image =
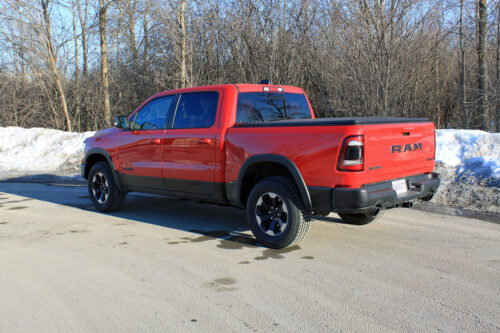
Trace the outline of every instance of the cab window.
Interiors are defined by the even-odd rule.
[[[176,96],[174,95],[157,98],[151,101],[140,110],[137,113],[134,120],[131,125],[131,130],[150,130],[161,129],[166,128],[166,120],[170,109]]]
[[[207,128],[212,126],[215,120],[218,102],[218,92],[198,92],[196,93],[186,93],[181,95],[176,112],[175,113],[173,123],[173,128]]]

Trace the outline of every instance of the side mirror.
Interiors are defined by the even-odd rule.
[[[121,116],[117,116],[115,117],[114,126],[121,129],[129,129],[129,122],[127,117],[122,115]]]

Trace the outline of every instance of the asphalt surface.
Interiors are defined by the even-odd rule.
[[[109,215],[94,212],[85,186],[18,183],[0,183],[0,332],[89,332],[93,331],[252,332],[392,332],[500,332],[500,224],[466,218],[406,209],[389,210],[380,220],[365,226],[344,225],[335,214],[314,221],[308,236],[301,245],[281,250],[266,249],[255,242],[247,227],[244,210],[147,195],[128,195],[125,210]]]

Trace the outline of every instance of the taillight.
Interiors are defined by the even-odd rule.
[[[341,171],[364,171],[364,149],[363,136],[351,136],[344,139],[341,150],[337,167]]]

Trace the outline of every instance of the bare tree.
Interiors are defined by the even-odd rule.
[[[149,12],[151,5],[151,0],[145,0],[145,3],[143,17],[143,29],[144,35],[143,42],[142,42],[144,50],[143,51],[143,66],[145,71],[148,71],[149,55],[149,45],[150,41],[149,32]]]
[[[469,116],[467,111],[466,98],[466,91],[465,72],[466,68],[465,63],[465,59],[464,36],[464,0],[460,0],[460,8],[459,31],[459,39],[460,61],[460,76],[461,98],[462,96],[461,102],[465,121],[464,126],[466,129],[469,128]]]
[[[497,3],[497,34],[496,57],[496,109],[497,113],[496,118],[496,131],[500,133],[500,3]]]
[[[342,116],[387,115],[430,118],[440,127],[476,127],[489,125],[492,119],[500,117],[500,29],[499,25],[500,7],[487,16],[484,0],[353,0],[194,0],[73,0],[69,3],[55,0],[5,0],[0,3],[0,125],[42,126],[80,130],[98,129],[109,125],[114,111],[130,112],[143,100],[157,91],[193,85],[242,82],[257,82],[268,77],[275,84],[299,85],[306,90],[317,114],[323,116]],[[488,85],[488,65],[496,74]],[[490,9],[499,4],[498,0],[489,1]],[[497,111],[485,116],[488,107]],[[487,97],[495,91],[496,100]]]
[[[81,0],[76,0],[76,2],[78,13],[78,19],[80,23],[82,46],[83,68],[82,67],[83,81],[82,111],[83,117],[83,127],[86,131],[90,130],[90,125],[88,105],[89,74],[88,61],[87,31],[88,5],[88,0],[84,0],[83,9],[82,9]]]
[[[180,33],[180,87],[183,88],[187,86],[187,79],[186,56],[186,33],[185,20],[186,0],[181,0],[180,5],[178,18],[178,22]]]
[[[484,130],[489,130],[489,122],[490,124],[489,115],[488,92],[488,82],[486,50],[487,45],[487,5],[486,0],[478,0],[477,4],[478,8],[477,34],[478,36],[477,48],[478,62],[478,79],[479,101],[479,110],[481,117],[481,123],[480,127]]]
[[[133,64],[134,72],[137,73],[138,67],[138,56],[137,43],[135,33],[136,28],[135,23],[136,5],[136,1],[128,0],[127,6],[126,8],[128,20],[127,22],[128,32],[128,41],[129,41],[128,45],[129,49],[132,54],[132,60]]]
[[[66,128],[68,131],[72,131],[71,121],[68,110],[66,100],[66,96],[63,88],[59,71],[57,67],[57,54],[54,49],[51,31],[51,25],[50,21],[49,8],[51,1],[49,0],[41,0],[42,13],[43,17],[44,27],[45,33],[43,37],[45,37],[43,43],[46,47],[48,64],[53,76],[60,101],[60,105],[63,111],[65,117],[66,123]]]
[[[109,70],[108,61],[106,33],[107,25],[107,12],[109,7],[111,3],[115,2],[115,0],[99,0],[99,28],[100,38],[101,60],[101,71],[102,89],[104,105],[104,121],[107,126],[110,126],[112,121],[111,116],[110,100],[109,87]]]
[[[74,52],[75,82],[74,100],[75,110],[75,115],[76,129],[80,130],[80,87],[80,79],[79,56],[78,38],[77,27],[77,18],[74,0],[72,2],[72,16],[73,20],[72,22],[72,26],[74,45]]]

